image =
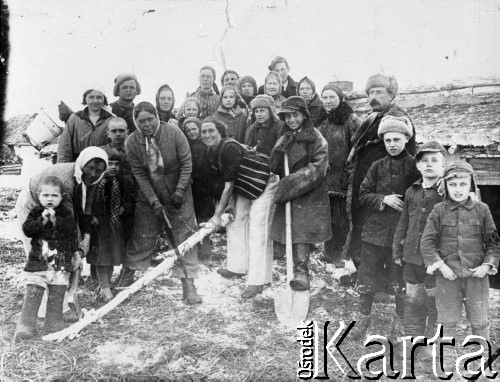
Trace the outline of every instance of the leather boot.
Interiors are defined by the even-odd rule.
[[[125,288],[133,284],[134,282],[134,278],[135,270],[131,269],[125,267],[125,268],[122,269],[118,283],[117,282],[116,288]]]
[[[369,327],[371,322],[371,316],[365,316],[361,314],[360,313],[356,319],[356,323],[355,325],[349,334],[350,338],[354,340],[359,340],[364,338]]]
[[[290,281],[290,285],[293,290],[300,291],[305,291],[309,290],[309,272],[308,268],[310,252],[310,244],[299,243],[293,245],[294,276],[294,278]]]
[[[27,284],[20,317],[20,318],[15,331],[14,340],[31,338],[35,335],[37,314],[45,289],[40,286],[32,284]]]
[[[44,333],[47,334],[59,331],[67,327],[63,319],[63,306],[64,296],[67,289],[66,285],[49,285],[48,289],[49,289],[47,304],[47,308],[45,317],[44,328]]]
[[[181,278],[183,293],[183,300],[185,303],[190,305],[203,303],[202,302],[202,298],[197,294],[196,288],[194,284],[194,279],[190,278]]]
[[[255,297],[258,294],[262,292],[262,286],[260,285],[247,285],[246,289],[245,290],[242,294],[241,296],[243,299],[247,299]]]

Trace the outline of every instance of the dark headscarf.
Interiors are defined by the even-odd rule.
[[[174,93],[172,89],[168,84],[163,84],[158,90],[155,97],[156,101],[156,109],[158,113],[160,120],[164,122],[168,122],[171,118],[175,118],[175,117],[172,111],[174,107],[175,103],[175,97]],[[161,110],[159,103],[159,97],[161,92],[167,90],[168,90],[172,92],[173,101],[170,109],[166,111]]]

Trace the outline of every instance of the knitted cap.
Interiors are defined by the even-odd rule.
[[[302,97],[298,96],[291,96],[282,102],[281,109],[279,113],[280,117],[284,118],[283,117],[285,113],[292,113],[296,111],[300,111],[301,112],[308,117],[310,117],[310,114],[308,110],[306,101]]]
[[[306,76],[305,76],[298,82],[297,87],[297,95],[299,95],[299,91],[301,84],[301,83],[305,82],[309,83],[312,89],[314,95],[315,91],[316,93],[315,86],[315,85],[313,81]]]
[[[456,177],[461,178],[461,177],[465,177],[470,175],[474,175],[474,171],[471,165],[468,163],[464,161],[456,161],[447,165],[444,174],[444,179],[448,179]]]
[[[409,139],[413,136],[412,125],[409,119],[405,117],[399,117],[388,115],[383,117],[379,125],[378,130],[378,136],[382,139],[384,135],[389,132],[396,132],[401,133],[407,135]]]
[[[384,87],[391,94],[395,95],[398,90],[398,85],[397,81],[394,76],[388,76],[381,74],[377,74],[370,77],[367,82],[365,89],[367,95],[371,88],[378,87]]]
[[[274,65],[280,62],[284,62],[288,68],[289,66],[288,62],[285,58],[281,56],[277,56],[272,60],[270,65],[268,67],[269,70],[272,71],[274,70]]]
[[[271,114],[274,119],[278,119],[276,112],[274,99],[270,96],[265,94],[261,95],[258,95],[252,100],[250,105],[251,109],[252,114],[256,108],[267,108],[269,109]]]
[[[122,83],[129,80],[134,80],[136,84],[137,90],[137,94],[138,96],[141,92],[141,88],[140,84],[137,79],[136,75],[131,73],[123,73],[119,75],[114,79],[113,95],[117,97],[119,93],[119,88]]]
[[[420,146],[416,154],[415,153],[415,158],[418,162],[420,160],[424,153],[433,152],[440,152],[445,156],[448,154],[446,150],[439,142],[433,141],[428,141]]]
[[[322,95],[324,91],[329,90],[335,91],[340,101],[343,101],[345,97],[344,93],[343,92],[340,87],[332,83],[329,83],[323,87],[321,94]]]

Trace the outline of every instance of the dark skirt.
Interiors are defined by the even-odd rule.
[[[123,227],[121,223],[115,233],[113,232],[110,221],[105,221],[97,226],[92,224],[90,247],[89,252],[86,259],[89,264],[101,266],[116,266],[122,264],[124,253],[124,236]]]

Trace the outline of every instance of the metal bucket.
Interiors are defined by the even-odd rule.
[[[54,141],[63,131],[64,127],[59,126],[45,111],[41,108],[39,112],[35,118],[31,123],[23,134],[24,136],[30,144],[39,150],[48,144]]]

